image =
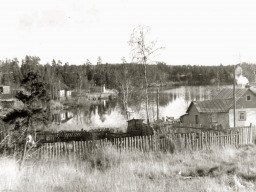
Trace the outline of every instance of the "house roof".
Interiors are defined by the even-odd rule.
[[[51,85],[55,85],[54,86],[61,89],[62,90],[68,90],[69,88],[67,85],[62,82],[56,81],[51,83],[53,84]]]
[[[233,97],[233,88],[225,88],[221,90],[218,94],[218,95],[215,96],[214,99],[232,99]],[[256,89],[255,87],[252,87],[248,88],[236,88],[236,99],[238,99],[242,97],[247,91],[250,91],[256,95]]]
[[[228,110],[232,107],[233,103],[234,102],[230,99],[214,99],[214,100],[196,101],[191,102],[191,103],[186,113],[188,113],[192,105],[194,104],[199,113],[211,113],[224,112],[228,112]]]
[[[186,113],[182,115],[179,117],[181,118],[188,115],[188,113]]]
[[[250,87],[250,91],[252,91],[256,96],[256,87]]]
[[[223,89],[219,92],[217,96],[214,97],[214,99],[232,99],[233,97],[233,89],[231,88],[225,88]],[[243,96],[248,90],[249,89],[243,88],[236,88],[236,98],[239,98]]]
[[[250,82],[249,85],[255,87],[256,86],[256,82]]]

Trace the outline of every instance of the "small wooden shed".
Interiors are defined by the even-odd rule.
[[[127,133],[134,135],[152,135],[153,133],[153,128],[143,123],[143,119],[132,119],[127,121],[128,122]]]

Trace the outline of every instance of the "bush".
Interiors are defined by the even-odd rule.
[[[112,148],[108,147],[105,147],[97,149],[96,150],[91,153],[93,154],[88,154],[83,157],[84,160],[88,161],[91,167],[95,169],[97,169],[101,171],[105,171],[111,168],[116,167],[120,165],[120,154]]]

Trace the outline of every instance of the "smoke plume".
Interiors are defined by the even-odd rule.
[[[238,66],[235,71],[235,76],[237,83],[237,85],[244,87],[249,83],[248,79],[244,76],[243,77],[242,70],[241,66]]]

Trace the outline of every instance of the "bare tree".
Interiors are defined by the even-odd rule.
[[[126,64],[123,64],[124,70],[118,75],[120,75],[119,78],[119,86],[122,96],[122,101],[124,110],[126,113],[127,119],[129,119],[129,113],[128,108],[129,104],[128,103],[130,94],[132,90],[131,79],[131,78],[128,74],[128,72]]]
[[[147,64],[148,64],[153,60],[151,60],[155,53],[160,50],[164,48],[165,47],[160,47],[156,48],[156,41],[152,41],[148,40],[148,36],[150,32],[150,27],[144,26],[138,26],[134,28],[129,41],[129,45],[130,45],[132,49],[131,53],[133,62],[135,60],[139,63],[143,64],[144,68],[144,78],[145,84],[144,84],[146,99],[146,107],[147,123],[149,126],[149,101],[148,88],[147,69]]]

